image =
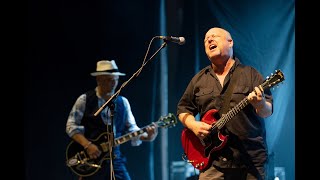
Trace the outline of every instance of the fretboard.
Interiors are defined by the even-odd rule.
[[[122,144],[132,139],[133,138],[138,136],[144,133],[145,131],[146,133],[147,128],[155,125],[152,124],[147,126],[146,126],[142,128],[141,129],[134,132],[128,133],[122,136],[115,139],[114,142],[115,146]]]

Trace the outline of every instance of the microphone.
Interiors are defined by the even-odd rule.
[[[181,45],[185,44],[185,39],[184,37],[180,37],[166,36],[156,36],[157,38],[162,39],[165,41],[170,41],[174,43],[179,43],[177,44]]]

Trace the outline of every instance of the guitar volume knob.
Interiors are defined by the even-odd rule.
[[[204,162],[200,162],[202,163],[198,163],[194,166],[197,168],[198,168],[204,165]]]
[[[69,159],[67,165],[69,166],[73,166],[79,164],[79,161],[75,158],[71,158],[73,159]]]

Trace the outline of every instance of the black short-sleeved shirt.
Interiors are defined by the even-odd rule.
[[[235,85],[230,100],[229,109],[239,104],[239,102],[245,99],[254,89],[254,87],[261,85],[264,81],[265,78],[254,68],[250,66],[245,66],[240,63],[239,59],[235,58],[236,61],[225,78],[223,88],[221,85],[215,73],[210,65],[204,68],[193,77],[189,83],[177,106],[177,114],[184,113],[189,113],[195,116],[198,114],[200,115],[200,120],[207,111],[212,109],[221,110],[224,98],[224,94],[229,84],[231,78],[236,68],[242,68],[242,69]],[[252,162],[256,165],[260,165],[264,164],[267,158],[267,148],[265,140],[265,127],[263,119],[256,114],[255,110],[251,104],[248,104],[231,119],[225,124],[225,128],[230,134],[228,142],[221,152],[227,151],[229,145],[234,153],[226,155],[227,159],[238,158],[240,157],[237,155],[249,155]],[[273,103],[272,95],[269,89],[264,90],[266,101]],[[218,162],[213,163],[222,167],[222,164]],[[216,120],[220,120],[218,116]],[[242,158],[248,159],[246,156]]]

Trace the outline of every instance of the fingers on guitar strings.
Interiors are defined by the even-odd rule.
[[[261,92],[261,97],[265,97],[263,89],[261,85],[258,86],[258,87]],[[256,95],[257,97],[258,95],[258,94],[255,88],[253,89],[255,90],[253,90]]]

